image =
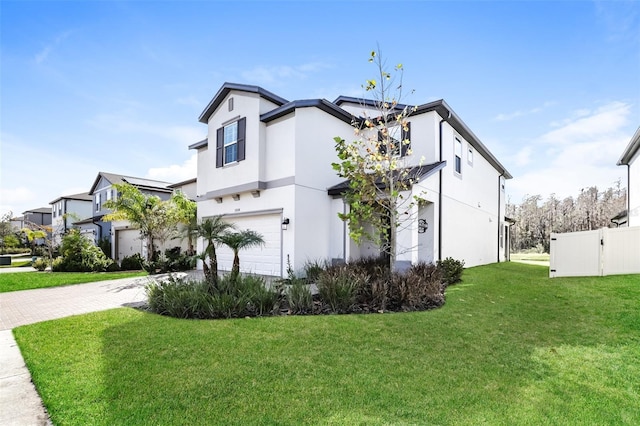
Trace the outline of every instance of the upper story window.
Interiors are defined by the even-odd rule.
[[[217,129],[216,154],[216,167],[218,168],[228,164],[241,161],[245,159],[245,144],[246,122],[246,118],[242,118]]]
[[[455,137],[454,146],[454,169],[456,173],[461,174],[461,168],[462,160],[461,162],[462,152],[462,144],[461,140],[457,137]]]
[[[384,155],[386,152],[388,142],[392,147],[392,153],[394,157],[402,157],[406,156],[411,146],[410,142],[405,144],[404,141],[410,141],[410,123],[407,122],[406,129],[399,124],[390,125],[387,129],[389,138],[389,140],[385,139],[384,135],[379,131],[378,136],[380,143],[379,151]]]
[[[226,164],[237,161],[237,150],[238,128],[238,123],[236,122],[231,124],[224,127],[224,164]]]
[[[101,210],[101,193],[97,193],[94,197],[95,201],[95,211],[98,212]]]

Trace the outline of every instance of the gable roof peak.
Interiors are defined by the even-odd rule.
[[[199,118],[199,122],[206,124],[211,116],[227,95],[232,91],[237,91],[257,94],[261,97],[279,106],[286,104],[287,100],[277,95],[258,86],[227,82],[225,82],[220,88],[206,107],[201,114]]]

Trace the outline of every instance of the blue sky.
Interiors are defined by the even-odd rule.
[[[59,196],[88,191],[99,171],[178,182],[195,176],[195,153],[186,147],[206,136],[206,126],[198,122],[199,115],[224,81],[259,85],[289,100],[362,95],[361,84],[376,73],[366,59],[377,44],[390,64],[404,63],[404,87],[416,90],[402,101],[415,105],[443,98],[515,177],[506,184],[511,202],[520,202],[525,194],[576,196],[580,188],[596,185],[603,190],[621,179],[626,186],[626,169],[615,164],[640,123],[640,2],[610,1],[393,2],[371,1],[338,2],[98,1],[1,1],[0,6],[1,31],[0,94],[0,214],[45,206]]]

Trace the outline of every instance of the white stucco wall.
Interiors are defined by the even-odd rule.
[[[474,150],[473,165],[468,164],[467,153],[470,144],[447,123],[443,127],[443,157],[447,162],[447,166],[443,169],[442,232],[442,258],[451,257],[460,260],[464,260],[467,267],[496,262],[498,261],[498,247],[499,227],[503,225],[505,204],[504,192],[499,189],[499,174],[487,160]],[[456,136],[462,141],[462,165],[460,175],[454,171],[454,141]],[[504,260],[504,251],[501,249],[500,260]],[[500,201],[500,211],[498,206]]]

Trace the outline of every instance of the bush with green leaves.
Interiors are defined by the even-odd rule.
[[[316,260],[316,261],[306,261],[303,267],[305,274],[306,279],[308,283],[316,283],[321,273],[328,269],[330,265],[327,261],[321,261]]]
[[[327,268],[318,274],[317,283],[319,295],[321,301],[328,304],[333,312],[340,313],[347,313],[356,302],[357,296],[361,288],[365,287],[370,277],[364,272],[356,268],[351,268],[347,265],[340,265]]]
[[[100,248],[96,246],[76,229],[72,229],[63,237],[60,249],[60,257],[53,261],[52,272],[103,272],[108,270],[114,262],[111,259],[107,258]]]
[[[214,287],[209,280],[193,280],[177,278],[173,276],[168,279],[157,282],[153,282],[147,286],[147,293],[149,309],[159,314],[180,318],[212,319],[217,318],[235,318],[249,316],[272,315],[279,307],[279,296],[277,292],[267,287],[263,278],[254,276],[238,276],[226,275],[220,279]]]
[[[130,270],[142,270],[143,268],[144,260],[138,252],[130,256],[125,256],[122,260],[120,266],[121,270],[129,271]]]
[[[33,269],[34,268],[39,271],[44,271],[48,265],[48,263],[46,259],[44,258],[39,258],[32,262]]]
[[[152,260],[143,262],[143,268],[151,274],[157,274],[171,272],[186,271],[195,268],[196,264],[197,256],[188,254],[181,252],[181,247],[173,247],[175,248],[165,250],[164,255],[160,255],[160,251],[157,251]]]
[[[443,260],[438,261],[437,264],[438,269],[441,271],[442,279],[445,286],[452,285],[461,281],[461,277],[464,269],[464,261],[457,260],[450,257],[448,257]]]

